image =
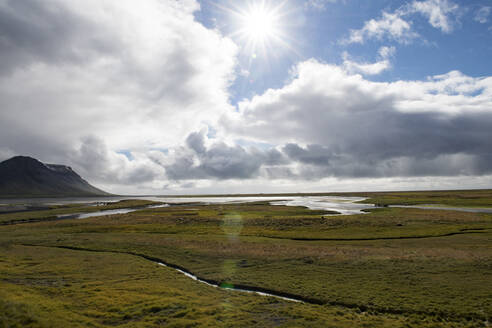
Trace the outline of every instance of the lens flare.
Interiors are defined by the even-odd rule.
[[[248,39],[254,42],[263,42],[275,37],[280,34],[278,16],[275,12],[265,7],[264,3],[251,7],[241,18],[242,32]]]
[[[251,59],[273,57],[279,56],[284,49],[293,50],[290,44],[292,40],[287,37],[287,16],[292,15],[286,0],[253,0],[240,3],[242,7],[225,8],[227,7],[218,7],[222,10],[227,13],[231,20],[231,36],[236,39],[243,50],[248,53]]]

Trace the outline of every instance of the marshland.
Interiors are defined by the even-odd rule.
[[[0,235],[0,326],[9,327],[89,326],[98,327],[195,326],[232,327],[487,327],[492,311],[492,213],[413,208],[388,207],[385,205],[435,205],[485,209],[492,206],[492,191],[473,191],[339,194],[344,197],[359,197],[366,208],[359,214],[341,215],[329,210],[311,209],[301,206],[274,205],[282,195],[274,195],[276,200],[220,201],[203,203],[198,200],[170,203],[142,200],[122,200],[97,206],[90,203],[51,205],[44,209],[0,214]],[[93,212],[103,215],[82,219],[59,219],[59,215]],[[132,212],[104,216],[104,210],[134,208]],[[284,197],[332,197],[336,195],[284,195]]]

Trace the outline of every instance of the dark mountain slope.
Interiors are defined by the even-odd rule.
[[[68,166],[48,164],[44,164],[34,158],[22,156],[17,156],[0,163],[0,197],[30,197],[34,196],[38,197],[43,196],[49,197],[70,196],[106,196],[110,194],[94,187],[82,178]]]

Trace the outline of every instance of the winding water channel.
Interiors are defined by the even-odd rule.
[[[241,292],[258,294],[258,295],[278,298],[284,300],[296,302],[305,302],[300,298],[296,298],[293,296],[288,297],[282,294],[276,293],[272,291],[259,291],[262,289],[260,288],[244,286],[224,285],[220,285],[216,282],[200,278],[185,270],[160,262],[154,262],[161,266],[170,268],[174,269],[189,278],[196,281],[207,285],[211,287]]]
[[[132,208],[124,208],[120,209],[106,210],[94,212],[83,213],[79,213],[63,215],[59,215],[56,219],[86,219],[92,217],[111,215],[118,214],[124,214],[133,212],[138,210],[156,208],[169,207],[169,204],[162,204],[160,205],[151,205],[146,207]]]

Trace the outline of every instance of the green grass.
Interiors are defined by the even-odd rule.
[[[373,193],[356,193],[351,195],[355,195],[369,198],[366,202],[384,205],[412,205],[433,204],[445,206],[470,207],[485,207],[492,208],[492,190],[466,190],[464,191],[433,191],[397,192]]]
[[[271,206],[264,202],[246,204],[196,205],[150,209],[108,217],[0,226],[0,327],[63,327],[67,326],[120,327],[172,326],[253,327],[485,327],[492,314],[492,214],[487,214],[402,208],[377,208],[364,215],[329,216],[323,211],[313,211],[300,207]],[[193,281],[171,269],[160,267],[131,253],[157,258],[185,268],[201,277],[229,285],[248,285],[296,295],[320,304],[300,304],[267,297],[217,289]],[[85,250],[56,248],[66,246]]]
[[[138,258],[122,254],[78,252],[53,248],[13,246],[2,250],[2,259],[0,263],[2,282],[0,293],[0,327],[144,327],[155,326],[178,327],[262,327],[269,326],[300,327],[353,327],[354,321],[366,327],[391,327],[407,325],[413,321],[420,322],[420,316],[405,317],[396,315],[383,316],[335,306],[330,307],[281,301],[277,299],[213,288],[192,281],[173,270],[161,267]],[[438,318],[427,319],[427,327],[439,324]]]
[[[59,215],[65,215],[79,213],[88,213],[107,210],[126,208],[142,208],[154,204],[160,204],[157,202],[142,200],[134,200],[131,199],[110,203],[100,206],[92,206],[85,204],[52,205],[49,209],[43,210],[12,213],[0,213],[0,224],[9,224],[27,221],[32,221],[53,220]]]

